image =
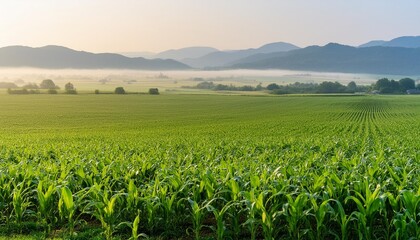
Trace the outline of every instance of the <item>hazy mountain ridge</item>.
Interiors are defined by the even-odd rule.
[[[242,50],[224,51],[219,51],[211,53],[199,58],[187,58],[180,61],[190,66],[198,68],[219,67],[225,66],[230,64],[230,65],[239,60],[250,56],[255,54],[277,52],[284,52],[292,50],[299,49],[299,47],[289,43],[282,42],[273,43],[267,44],[255,49],[254,48]]]
[[[136,58],[140,57],[148,59],[153,59],[155,57],[156,53],[144,51],[140,51],[142,52],[120,52],[116,53],[130,58]]]
[[[22,46],[13,46],[0,48],[0,67],[31,67],[40,68],[63,69],[67,68],[82,69],[106,69],[104,68],[151,70],[166,70],[189,69],[190,67],[182,63],[172,60],[133,58],[126,57],[115,53],[102,53],[96,54],[88,52],[74,50],[64,47],[52,45],[38,48],[34,48]]]
[[[337,72],[360,73],[385,74],[407,75],[414,74],[420,74],[420,48],[384,47],[371,47],[359,48],[332,43],[322,46],[312,46],[301,49],[291,51],[281,54],[270,54],[260,55],[256,61],[250,62],[241,62],[229,67],[233,68],[256,69],[278,69],[299,70],[314,71]]]
[[[373,40],[359,46],[360,47],[369,47],[380,46],[386,43],[386,41],[382,40]]]
[[[172,49],[164,51],[158,53],[139,51],[141,52],[122,52],[118,54],[120,54],[131,58],[134,57],[142,57],[148,59],[157,59],[155,58],[164,59],[171,59],[179,61],[180,60],[188,58],[197,58],[201,57],[210,53],[219,51],[218,49],[211,47],[192,46],[194,47],[188,47],[177,49]]]
[[[168,50],[157,54],[154,56],[155,58],[168,59],[180,60],[188,58],[198,58],[204,56],[213,52],[215,52],[219,51],[218,49],[210,47],[185,47],[187,48],[175,49]]]
[[[420,46],[420,36],[405,36],[401,37],[395,38],[389,41],[379,40],[371,41],[367,43],[361,45],[358,47],[370,47],[375,46],[392,47],[396,47],[415,48],[419,48]]]
[[[358,47],[354,47],[333,43],[322,46],[311,46],[304,48],[300,48],[292,44],[281,42],[267,44],[260,47],[242,50],[222,51],[209,47],[191,47],[165,51],[154,56],[179,58],[195,55],[206,55],[196,58],[185,58],[178,61],[171,59],[147,59],[140,57],[132,58],[113,53],[94,53],[73,50],[65,47],[51,45],[38,48],[15,46],[0,48],[0,67],[27,67],[61,69],[114,69],[159,70],[184,70],[194,68],[224,69],[228,68],[261,69],[278,69],[332,72],[367,73],[378,74],[397,74],[401,75],[420,74],[420,48],[414,48],[418,42],[420,47],[420,37],[402,37],[387,41],[373,41]],[[392,45],[404,45],[404,47],[396,47]]]

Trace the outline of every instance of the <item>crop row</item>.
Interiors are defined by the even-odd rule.
[[[114,235],[126,235],[130,227],[137,230],[132,234],[133,239],[140,233],[165,236],[169,238],[183,236],[185,231],[199,239],[204,233],[209,232],[220,239],[258,238],[275,239],[280,237],[294,239],[314,239],[331,238],[348,239],[360,234],[360,238],[369,239],[385,238],[406,239],[419,236],[419,222],[420,194],[419,181],[420,171],[416,160],[419,153],[401,145],[403,151],[363,149],[350,141],[320,146],[294,143],[278,146],[225,144],[190,147],[186,145],[164,145],[148,150],[148,146],[141,151],[120,146],[110,149],[103,149],[99,146],[84,154],[68,151],[52,150],[39,155],[24,155],[3,148],[0,176],[0,209],[2,213],[1,224],[21,228],[23,222],[38,221],[46,231],[63,228],[71,235],[86,224],[99,223],[107,240]],[[368,150],[360,157],[358,150]],[[95,155],[102,150],[103,155]]]
[[[310,108],[298,103],[277,117],[265,112],[263,120],[255,107],[254,117],[246,116],[229,124],[229,117],[223,122],[207,121],[204,128],[177,125],[173,128],[157,128],[148,135],[139,132],[77,135],[67,134],[62,137],[37,139],[29,137],[20,139],[11,135],[0,146],[0,231],[8,233],[29,233],[34,230],[44,232],[45,236],[61,236],[65,238],[90,239],[100,235],[102,239],[176,238],[199,239],[420,239],[420,147],[418,136],[418,113],[405,105],[396,105],[386,99],[363,97],[338,104],[331,103],[326,107]],[[189,125],[198,123],[193,119]],[[184,133],[185,129],[196,130]]]

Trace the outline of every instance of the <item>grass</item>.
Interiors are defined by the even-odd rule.
[[[0,94],[0,213],[0,227],[17,239],[34,239],[26,234],[25,224],[33,222],[33,233],[66,239],[75,231],[74,239],[136,239],[142,233],[154,238],[171,239],[242,239],[355,239],[404,239],[419,237],[420,179],[420,138],[416,132],[420,125],[420,96],[244,96],[163,94],[158,96],[142,95],[36,95],[24,96]],[[41,208],[40,200],[46,207]]]

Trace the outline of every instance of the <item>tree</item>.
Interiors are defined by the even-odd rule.
[[[40,88],[43,89],[58,89],[58,88],[55,84],[51,79],[46,79],[42,81],[40,85]]]
[[[76,89],[75,89],[73,84],[70,82],[65,85],[65,90],[67,94],[77,94],[77,93]]]
[[[405,92],[410,89],[415,89],[415,81],[413,79],[409,78],[404,78],[399,80],[399,85],[402,92]]]
[[[357,86],[355,82],[354,81],[350,81],[352,82],[348,83],[347,87],[347,91],[349,92],[353,92],[353,93],[357,91]]]
[[[32,89],[39,89],[39,86],[37,84],[33,83],[29,83],[25,85],[21,88]]]
[[[374,88],[380,92],[383,93],[389,93],[391,92],[391,88],[390,81],[388,78],[382,78],[377,81]]]
[[[196,88],[201,89],[213,89],[215,86],[213,82],[209,82],[205,81],[203,82],[201,82],[197,84]]]
[[[276,83],[272,83],[266,86],[267,90],[271,90],[269,91],[274,90],[281,88],[279,86],[279,85],[276,84]]]
[[[341,93],[345,92],[346,88],[345,86],[337,82],[331,82],[323,81],[318,87],[318,92],[321,93]]]
[[[67,91],[71,90],[75,90],[74,86],[71,82],[67,82],[69,83],[65,84],[65,90]]]
[[[374,88],[377,90],[379,90],[380,93],[400,93],[401,91],[400,83],[399,82],[394,80],[390,80],[386,78],[382,78],[377,81]]]
[[[229,90],[229,86],[228,85],[218,84],[217,84],[214,89],[214,90],[219,91],[224,91]]]
[[[115,88],[115,89],[114,93],[117,94],[126,94],[126,92],[123,87],[119,87]]]
[[[390,83],[391,93],[397,93],[401,92],[401,90],[399,82],[394,80],[391,80]]]
[[[159,91],[158,88],[150,88],[149,90],[149,94],[154,95],[159,95]]]
[[[252,86],[248,85],[244,85],[244,86],[238,88],[239,91],[254,91],[255,90]]]

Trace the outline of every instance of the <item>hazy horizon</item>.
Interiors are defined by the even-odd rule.
[[[420,22],[420,15],[416,14],[420,6],[420,2],[414,0],[400,1],[382,0],[341,2],[330,0],[315,0],[311,1],[295,0],[278,1],[272,0],[261,1],[241,0],[224,1],[220,0],[208,1],[184,0],[141,1],[129,0],[121,2],[108,0],[74,1],[67,0],[57,1],[51,0],[37,1],[21,0],[17,1],[5,0],[3,4],[2,20],[0,24],[0,47],[18,45],[37,47],[48,45],[60,45],[75,49],[96,52],[160,52],[166,50],[194,46],[208,46],[223,50],[232,49],[254,48],[268,43],[281,41],[291,43],[301,47],[312,45],[324,45],[330,42],[352,45],[358,45],[371,40],[389,40],[396,37],[420,35],[420,27],[413,23]]]

